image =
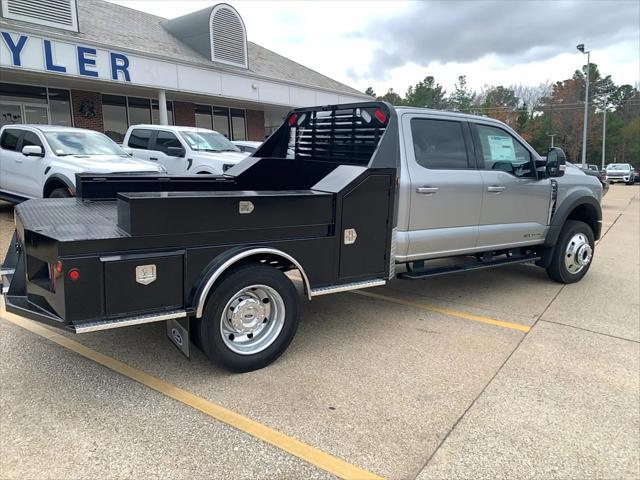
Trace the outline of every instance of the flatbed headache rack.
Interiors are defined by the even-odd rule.
[[[3,266],[7,310],[78,333],[176,318],[200,319],[208,297],[226,269],[249,261],[271,265],[282,271],[299,269],[307,297],[383,284],[394,274],[394,260],[391,254],[392,230],[395,223],[396,189],[399,154],[396,112],[383,101],[352,104],[293,109],[282,126],[250,157],[219,176],[117,175],[77,174],[77,198],[26,201],[16,207],[16,232]]]

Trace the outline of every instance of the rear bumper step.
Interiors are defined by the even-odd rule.
[[[419,279],[429,277],[449,274],[453,273],[477,270],[512,264],[528,263],[534,261],[540,260],[542,256],[536,255],[529,255],[509,258],[472,262],[452,266],[438,267],[399,273],[396,278],[403,279]]]
[[[118,328],[149,323],[151,323],[187,317],[187,312],[184,310],[176,310],[160,313],[148,314],[123,318],[112,320],[105,320],[83,323],[78,323],[70,325],[71,330],[78,334]]]

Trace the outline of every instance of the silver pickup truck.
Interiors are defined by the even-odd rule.
[[[78,334],[166,320],[169,337],[187,355],[191,338],[211,360],[237,372],[265,367],[285,351],[297,329],[299,295],[286,271],[297,269],[306,298],[383,285],[395,277],[406,280],[532,261],[544,268],[552,279],[566,284],[578,281],[588,272],[601,228],[601,186],[599,180],[567,166],[563,151],[553,148],[542,158],[511,128],[493,119],[423,109],[395,108],[381,101],[294,109],[282,126],[250,156],[221,175],[76,175],[77,198],[30,200],[16,207],[16,232],[2,269],[7,310]]]

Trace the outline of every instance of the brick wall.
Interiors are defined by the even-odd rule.
[[[80,128],[95,130],[100,132],[104,132],[104,127],[102,111],[102,97],[100,93],[76,90],[71,90],[71,95],[73,110],[74,126]]]
[[[263,111],[246,110],[247,132],[248,140],[257,141],[263,141],[265,138],[265,120]]]
[[[195,117],[195,104],[186,102],[173,101],[174,115],[174,121],[175,125],[180,126],[187,126],[194,127],[196,126]]]

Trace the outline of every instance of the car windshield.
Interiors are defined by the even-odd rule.
[[[611,164],[606,167],[606,170],[629,170],[630,168],[631,167],[627,164]]]
[[[97,132],[71,131],[51,131],[44,134],[51,149],[57,156],[82,155],[109,155],[128,156],[125,151],[109,138],[105,135]]]
[[[182,131],[181,135],[189,145],[191,149],[197,151],[220,152],[228,151],[233,152],[241,152],[238,148],[225,137],[219,133],[211,131]]]

